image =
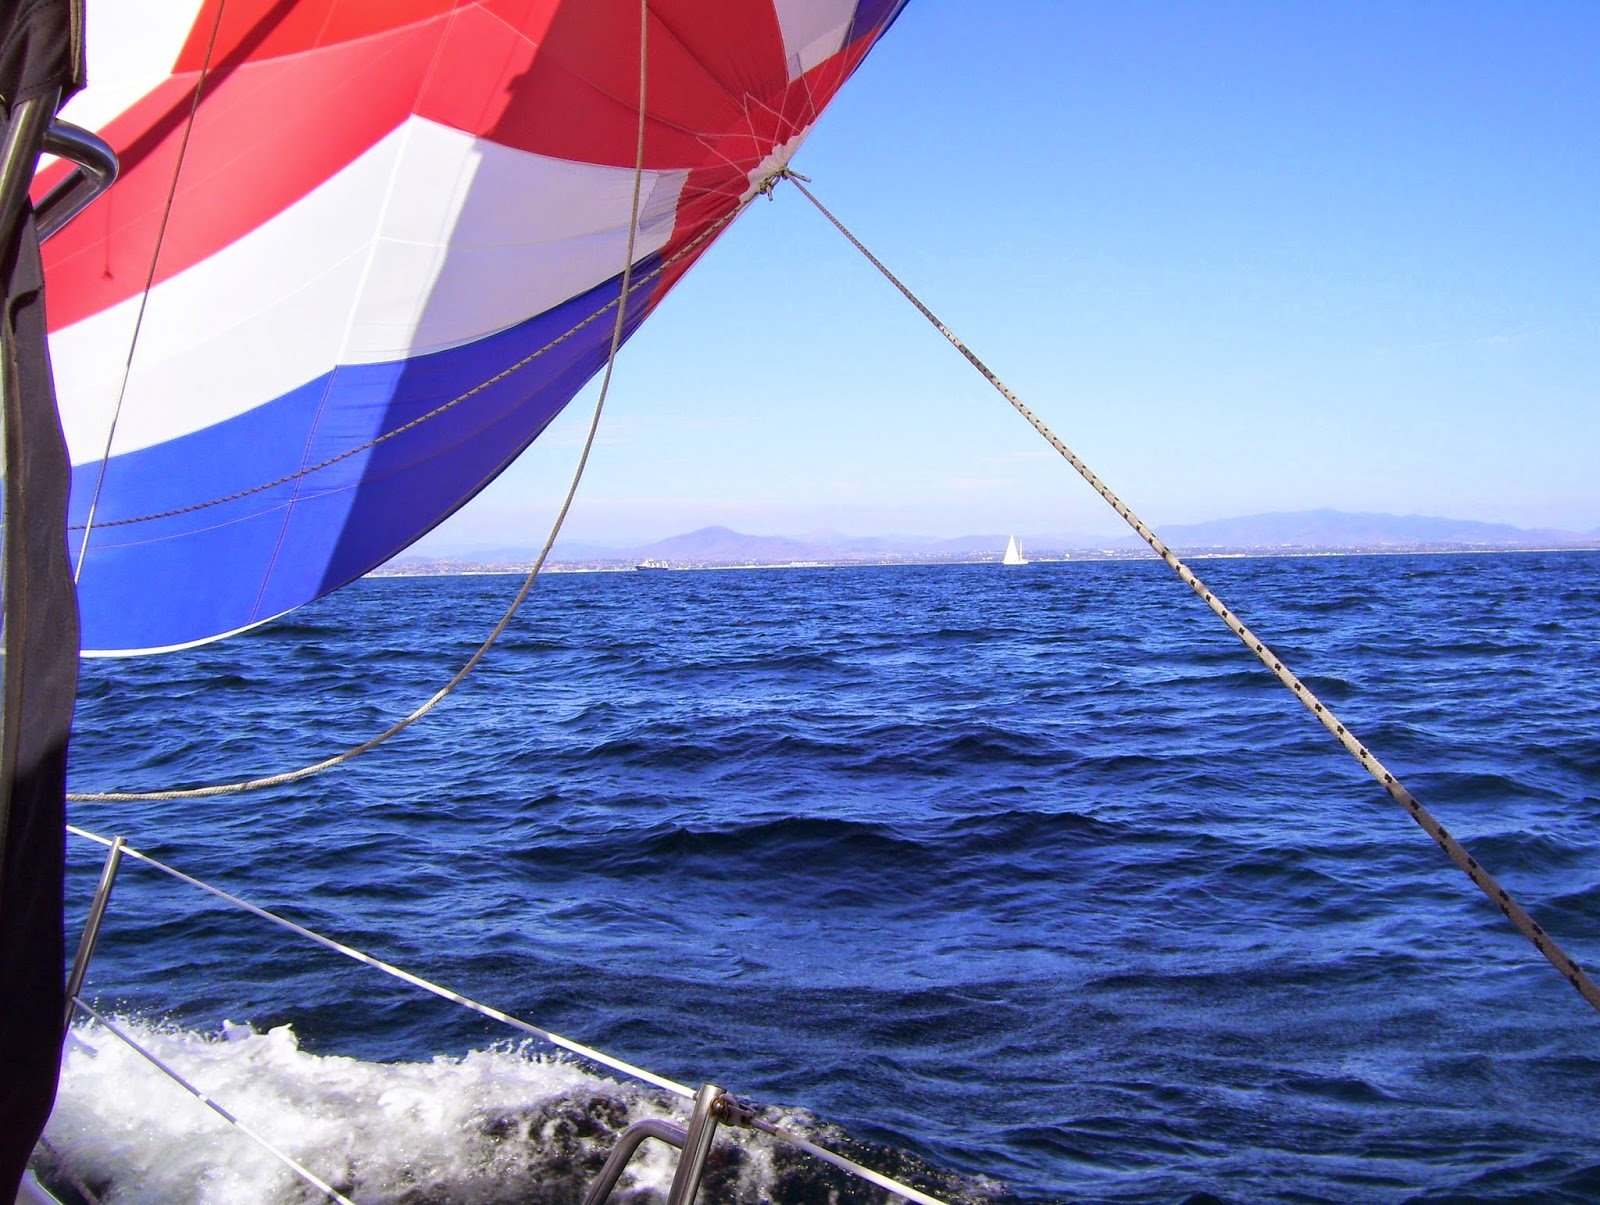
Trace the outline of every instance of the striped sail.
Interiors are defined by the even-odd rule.
[[[142,652],[181,647],[257,625],[336,588],[385,561],[469,500],[537,437],[605,360],[627,240],[636,149],[639,54],[637,0],[167,0],[162,5],[90,4],[90,86],[66,115],[101,132],[120,154],[124,172],[110,194],[46,247],[51,346],[74,473],[69,546],[78,570],[86,651]],[[903,0],[651,0],[643,197],[626,331],[643,321],[754,189],[796,150],[827,104],[895,17]]]

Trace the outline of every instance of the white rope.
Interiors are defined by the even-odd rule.
[[[276,1158],[329,1198],[345,1205],[356,1205],[351,1200],[274,1145],[162,1060],[144,1047],[91,1006],[76,997],[71,1002],[180,1086],[221,1117],[229,1124]]]
[[[305,927],[173,868],[126,844],[121,848],[124,854],[243,910],[282,927],[322,946],[427,992],[559,1047],[588,1060],[645,1082],[684,1099],[693,1099],[695,1092],[686,1086],[470,998]],[[110,839],[69,824],[69,833],[108,847],[112,844]]]
[[[758,1118],[751,1121],[752,1128],[797,1148],[818,1159],[919,1205],[949,1205],[943,1199],[935,1197],[819,1146],[800,1136],[782,1129],[771,1122]]]
[[[990,383],[1203,601],[1313,715],[1442,849],[1593,1008],[1600,1012],[1600,989],[1587,974],[1429,812],[1387,768],[1246,625],[1223,604],[1172,550],[965,345],[952,331],[836,218],[791,171],[781,170],[776,178],[787,178]]]

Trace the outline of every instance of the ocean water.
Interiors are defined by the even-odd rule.
[[[73,819],[317,930],[542,1025],[692,1085],[713,1080],[854,1157],[955,1201],[1492,1200],[1600,1198],[1600,1020],[1194,598],[1156,562],[1054,564],[554,575],[541,579],[516,626],[460,693],[419,726],[346,768],[277,792],[207,801],[75,806]],[[190,1077],[360,1201],[575,1201],[627,1120],[675,1110],[655,1091],[582,1065],[135,865],[125,863],[86,991]],[[1201,573],[1582,963],[1600,963],[1600,555],[1568,554],[1205,560]],[[78,790],[190,785],[288,769],[360,741],[428,696],[470,654],[516,587],[511,577],[369,579],[291,618],[223,644],[157,658],[85,665],[71,780]],[[97,1027],[79,1027],[50,1137],[81,1178],[112,1202],[313,1200]],[[720,1157],[704,1200],[882,1201],[884,1197],[747,1137]],[[69,918],[82,918],[103,850],[72,838]],[[618,1199],[661,1201],[673,1160],[655,1150]]]

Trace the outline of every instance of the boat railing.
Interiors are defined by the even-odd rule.
[[[794,1148],[837,1169],[900,1198],[924,1205],[946,1205],[940,1199],[820,1146],[764,1117],[762,1108],[706,1082],[697,1090],[495,1008],[326,936],[174,868],[126,844],[121,836],[108,837],[68,824],[68,833],[107,848],[107,854],[68,978],[66,1022],[79,1011],[134,1050],[174,1082],[283,1163],[326,1198],[350,1205],[346,1196],[272,1144],[82,998],[83,984],[108,911],[113,888],[124,859],[134,860],[315,943],[417,988],[550,1044],[582,1060],[631,1077],[690,1104],[691,1112],[684,1126],[657,1117],[633,1123],[623,1133],[585,1197],[583,1205],[598,1205],[607,1200],[639,1145],[652,1137],[681,1150],[667,1205],[693,1205],[719,1126],[747,1129]]]
[[[53,89],[17,102],[0,142],[0,245],[9,245],[14,222],[20,220],[41,152],[56,155],[73,163],[73,169],[33,207],[37,236],[41,242],[58,232],[115,181],[119,166],[115,151],[98,135],[55,117],[60,90]]]
[[[115,182],[119,168],[118,158],[110,146],[96,134],[58,118],[44,131],[42,150],[73,162],[74,168],[40,200],[34,210],[39,240],[47,240],[62,229]]]

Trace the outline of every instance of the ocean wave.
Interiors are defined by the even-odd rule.
[[[814,1107],[878,1155],[1000,1175],[1021,1199],[1363,1198],[1423,1193],[1576,1197],[1589,1181],[1593,1026],[1580,1000],[1321,728],[1158,563],[1037,566],[1026,580],[981,566],[752,574],[570,575],[541,583],[526,619],[445,708],[382,749],[314,782],[244,800],[77,807],[74,817],[337,937],[665,1069],[712,1066],[733,1085]],[[1583,964],[1596,963],[1599,776],[1594,677],[1600,658],[1600,556],[1213,561],[1215,586]],[[566,1175],[643,1105],[624,1087],[584,1081],[543,1092],[540,1078],[441,1003],[377,999],[367,968],[327,969],[327,954],[194,902],[184,887],[125,864],[89,982],[104,1000],[176,1022],[174,1058],[225,1015],[298,1023],[308,1059],[452,1056],[458,1064],[376,1063],[350,1114],[418,1097],[403,1068],[446,1085],[484,1066],[521,1088],[467,1117],[474,1154],[446,1189],[414,1168],[360,1163],[376,1197],[473,1200],[472,1169],[515,1146],[508,1184]],[[74,786],[214,781],[301,764],[360,740],[431,693],[498,618],[504,581],[412,579],[356,586],[281,624],[168,659],[86,663],[72,767]],[[81,917],[105,852],[74,841],[70,900]],[[767,1169],[781,1200],[826,1200],[836,1189]],[[524,1150],[523,1131],[569,1135],[543,1165]],[[137,1093],[113,1076],[102,1109]],[[220,1060],[269,1045],[259,1033]]]

